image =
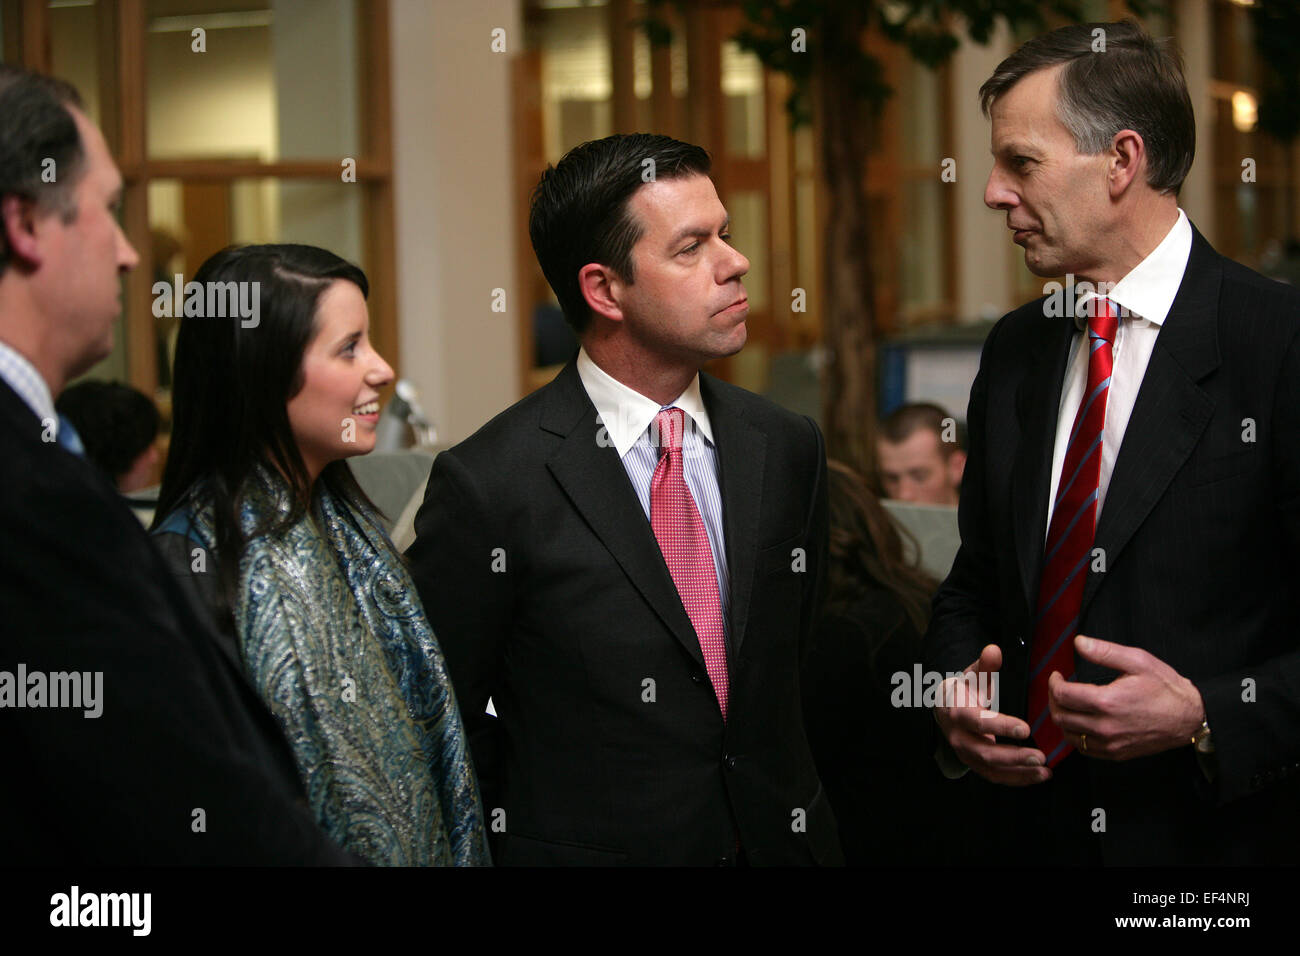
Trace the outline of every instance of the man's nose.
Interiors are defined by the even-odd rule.
[[[984,196],[984,200],[987,206],[993,209],[1008,209],[1017,204],[1018,198],[1006,185],[1002,176],[995,164],[989,175]]]
[[[134,269],[139,263],[139,255],[125,235],[119,228],[119,240],[120,244],[119,259],[119,269],[124,272]]]
[[[724,261],[724,281],[742,277],[750,270],[750,261],[736,248],[728,246],[731,256]]]

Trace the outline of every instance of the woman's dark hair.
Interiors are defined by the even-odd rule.
[[[159,416],[156,406],[148,396],[134,388],[118,382],[84,381],[66,388],[56,401],[56,410],[70,420],[83,442],[87,458],[95,464],[116,484],[156,440],[159,429]]]
[[[220,308],[220,316],[190,316],[180,322],[173,375],[172,437],[154,522],[155,528],[204,482],[214,504],[215,535],[222,585],[230,598],[238,577],[238,558],[249,538],[282,530],[301,519],[311,505],[312,483],[290,427],[287,404],[303,388],[302,358],[316,331],[316,311],[321,296],[335,280],[351,281],[368,297],[368,282],[362,270],[327,250],[306,245],[278,244],[226,248],[203,263],[192,279],[203,289],[227,290],[250,304],[258,299],[257,321],[251,324],[234,309]],[[285,477],[294,503],[287,517],[243,535],[238,518],[243,485],[259,464]],[[336,461],[323,468],[318,482],[356,506],[375,509],[357,483],[345,461]]]
[[[904,554],[904,535],[914,542],[910,534],[896,525],[860,474],[842,463],[831,459],[828,463],[829,524],[830,528],[828,578],[826,608],[827,612],[846,608],[875,587],[884,588],[896,598],[918,632],[924,633],[929,617],[931,600],[938,587],[938,582],[914,564],[907,561]]]

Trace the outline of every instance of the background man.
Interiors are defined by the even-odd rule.
[[[530,233],[539,261],[583,347],[556,379],[435,460],[410,556],[414,575],[457,686],[502,863],[795,864],[840,861],[836,830],[803,734],[797,681],[827,547],[826,468],[822,438],[815,423],[699,372],[706,361],[738,352],[747,338],[746,258],[733,248],[704,150],[660,136],[616,136],[579,146],[544,174],[532,201]],[[484,714],[490,697],[499,717]]]
[[[55,402],[56,411],[74,427],[84,446],[86,458],[98,467],[123,494],[139,491],[157,483],[156,472],[160,457],[156,444],[160,423],[157,408],[149,397],[135,388],[118,382],[82,381],[65,389]]]
[[[76,91],[63,83],[0,65],[0,488],[0,673],[0,746],[10,769],[0,790],[0,859],[8,864],[333,863],[349,859],[320,832],[303,802],[291,753],[270,713],[184,599],[136,520],[106,479],[82,456],[73,430],[58,423],[53,400],[67,383],[109,353],[119,304],[119,277],[139,261],[114,218],[123,184],[100,133],[82,112]],[[82,707],[50,708],[55,673],[83,677],[78,689],[97,688],[96,717]]]
[[[969,405],[970,454],[960,501],[961,551],[937,598],[927,641],[928,667],[999,672],[1002,716],[986,716],[975,706],[941,706],[935,713],[951,753],[991,781],[1007,785],[1005,845],[1037,860],[1120,863],[1245,862],[1292,858],[1300,835],[1300,650],[1295,576],[1300,520],[1300,294],[1218,256],[1177,207],[1177,192],[1193,160],[1193,110],[1177,57],[1129,22],[1066,27],[1032,40],[1003,62],[980,91],[991,119],[993,161],[985,203],[1003,212],[1032,272],[1109,284],[1061,314],[1043,298],[1006,315],[989,335]],[[1104,52],[1094,52],[1097,28],[1105,32]]]
[[[941,406],[930,403],[908,403],[894,410],[880,424],[877,439],[880,478],[885,497],[903,502],[952,506],[958,505],[961,480],[966,461],[964,430]]]

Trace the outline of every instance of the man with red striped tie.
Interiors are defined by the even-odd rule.
[[[942,738],[936,757],[949,777],[971,770],[1002,787],[996,841],[1012,863],[1263,863],[1290,856],[1300,839],[1294,808],[1300,796],[1300,617],[1293,582],[1300,528],[1300,296],[1216,254],[1178,207],[1178,191],[1192,163],[1195,137],[1193,109],[1176,53],[1127,22],[1070,26],[1031,40],[1001,64],[979,92],[992,124],[992,166],[985,203],[1003,212],[1030,269],[1039,276],[1073,276],[1074,283],[1006,315],[989,334],[968,408],[970,448],[959,507],[962,547],[938,596],[926,644],[926,666],[950,675],[935,714]]]

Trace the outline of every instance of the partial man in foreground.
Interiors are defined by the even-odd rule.
[[[1078,300],[1049,295],[1007,314],[989,334],[968,408],[970,451],[960,503],[961,550],[935,602],[925,654],[932,671],[970,673],[945,685],[952,697],[934,711],[945,740],[939,756],[953,774],[966,767],[1005,787],[1001,845],[1020,862],[1139,864],[1293,862],[1300,832],[1300,612],[1294,574],[1300,552],[1300,293],[1217,255],[1178,207],[1178,191],[1193,161],[1194,114],[1177,53],[1126,22],[1070,26],[1031,40],[1001,64],[979,92],[992,121],[993,164],[984,200],[1005,217],[1031,271],[1044,277],[1074,274]],[[981,709],[996,688],[1001,714]],[[984,698],[965,689],[983,675]]]
[[[54,401],[67,382],[109,354],[119,303],[119,278],[139,261],[115,219],[123,183],[101,134],[86,117],[75,89],[61,82],[0,65],[0,478],[0,622],[0,748],[13,771],[0,791],[0,859],[7,864],[325,864],[353,862],[318,829],[306,807],[287,743],[232,659],[182,595],[140,525],[109,483],[83,455],[74,431],[56,416]]]

